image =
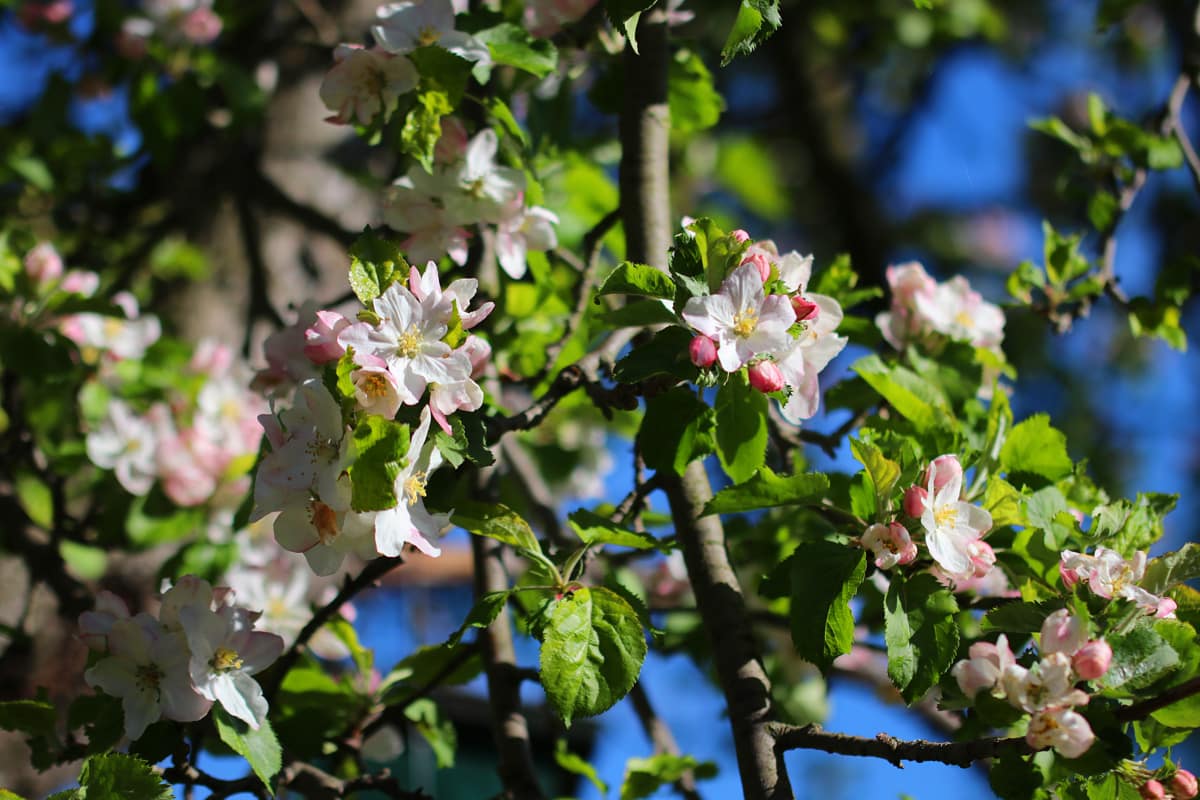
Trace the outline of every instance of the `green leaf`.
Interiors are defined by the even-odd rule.
[[[613,309],[598,313],[597,320],[607,326],[612,328],[631,327],[638,327],[658,325],[669,325],[678,323],[678,319],[674,312],[656,300],[633,300]]]
[[[907,580],[900,574],[893,574],[884,604],[885,635],[888,651],[888,673],[907,703],[911,704],[919,699],[936,684],[953,663],[958,649],[958,627],[954,619],[959,607],[952,593],[940,585],[932,575],[922,574]]]
[[[717,423],[716,438],[718,455],[722,468],[735,484],[749,480],[764,464],[768,434],[767,423],[768,402],[766,396],[751,387],[739,373],[732,376],[718,391],[714,405]]]
[[[510,108],[504,101],[497,97],[487,97],[484,102],[490,116],[499,123],[498,127],[505,133],[519,141],[524,146],[528,145],[528,137],[513,114]]]
[[[432,172],[435,147],[442,134],[441,118],[453,112],[454,109],[445,91],[434,89],[423,89],[417,93],[414,106],[407,114],[401,133],[401,151],[415,158],[427,172]]]
[[[613,377],[621,383],[633,383],[659,375],[668,375],[691,382],[699,375],[699,371],[691,362],[688,350],[692,335],[688,330],[678,326],[671,326],[655,333],[648,341],[637,346],[613,366]]]
[[[506,22],[496,26],[472,34],[489,47],[494,63],[515,67],[530,73],[539,78],[543,78],[557,67],[558,51],[554,44],[548,39],[535,38],[521,26]]]
[[[637,435],[638,448],[648,467],[656,471],[669,471],[682,475],[687,465],[692,461],[708,455],[715,450],[716,413],[688,387],[680,386],[647,400],[645,414]]]
[[[791,565],[791,626],[792,638],[798,655],[825,671],[829,669],[834,659],[852,649],[854,635],[854,618],[849,605],[864,577],[866,569],[866,553],[862,550],[834,542],[819,541],[801,543],[789,558]]]
[[[645,758],[632,758],[628,760],[621,789],[620,800],[641,800],[652,795],[662,787],[673,784],[678,781],[690,770],[697,779],[713,778],[717,773],[716,765],[712,762],[699,762],[691,756],[662,753]]]
[[[859,359],[852,367],[872,388],[886,400],[903,416],[908,419],[920,430],[947,426],[951,419],[947,400],[938,388],[912,371],[902,366],[888,366],[876,354]]]
[[[1113,651],[1112,662],[1102,681],[1107,695],[1129,696],[1134,692],[1146,688],[1168,673],[1176,669],[1179,663],[1179,655],[1162,636],[1157,633],[1149,620],[1144,620],[1127,633],[1110,633],[1105,637]]]
[[[829,477],[822,473],[805,473],[789,476],[778,476],[768,467],[764,465],[746,482],[720,490],[705,506],[703,515],[745,512],[765,508],[813,502],[829,490]]]
[[[473,533],[491,538],[532,553],[541,553],[541,548],[536,536],[527,521],[514,511],[505,505],[468,501],[458,504],[451,516],[452,523]]]
[[[85,545],[64,538],[59,544],[59,552],[68,569],[79,578],[89,581],[98,581],[106,573],[108,562],[108,551],[104,548]]]
[[[467,460],[478,466],[488,466],[494,463],[495,458],[488,446],[485,424],[482,415],[475,413],[460,413],[453,414],[449,419],[452,434],[448,434],[439,427],[433,431],[433,441],[445,460],[453,468],[457,468]]]
[[[549,703],[568,727],[576,717],[596,715],[608,709],[627,694],[636,680],[646,654],[645,635],[636,611],[618,594],[602,587],[569,592],[551,604],[543,634],[541,653],[541,678]]]
[[[1170,588],[1186,581],[1200,577],[1200,545],[1189,542],[1177,551],[1166,554],[1149,562],[1140,586],[1153,594],[1160,595]]]
[[[35,700],[16,700],[0,702],[0,729],[22,732],[34,736],[51,735],[55,732],[56,714],[54,706],[46,702]]]
[[[995,475],[991,475],[988,479],[982,505],[992,517],[993,527],[997,528],[1009,525],[1025,525],[1026,519],[1022,504],[1022,495],[1013,486],[1003,479]]]
[[[385,683],[388,687],[383,696],[384,705],[389,705],[408,696],[412,690],[409,686],[425,686],[437,679],[440,685],[457,685],[467,682],[480,673],[483,664],[476,647],[459,643],[452,645],[445,643],[422,647],[397,663],[388,674]],[[464,652],[469,655],[456,666],[453,666],[464,657]]]
[[[618,265],[607,277],[597,291],[597,295],[621,294],[628,295],[636,295],[669,300],[675,298],[676,284],[667,273],[647,265],[626,261]]]
[[[724,137],[720,140],[716,168],[716,177],[722,186],[735,195],[740,203],[753,213],[769,221],[776,222],[784,220],[791,212],[791,201],[774,154],[767,144],[751,136],[738,135]]]
[[[874,486],[877,500],[877,508],[882,511],[890,507],[891,496],[902,471],[899,464],[886,458],[878,447],[873,444],[856,439],[850,439],[852,455],[863,465]]]
[[[437,704],[429,698],[420,698],[407,705],[405,715],[430,746],[434,753],[438,769],[454,767],[457,746],[457,736],[453,723],[443,716]]]
[[[384,510],[396,506],[395,481],[402,468],[402,463],[410,443],[409,426],[373,415],[364,415],[352,434],[357,457],[348,470],[352,485],[351,507],[359,512]]]
[[[174,796],[172,789],[153,768],[151,764],[139,758],[121,753],[109,753],[90,757],[84,762],[80,777],[80,797],[93,798],[127,798],[131,800],[171,800]]]
[[[654,4],[654,0],[604,0],[604,8],[613,25],[621,31],[626,37],[632,50],[636,54],[638,50],[636,38],[636,29],[641,13],[648,9]]]
[[[39,527],[45,530],[53,529],[54,517],[54,509],[53,498],[49,486],[34,473],[22,469],[15,474],[15,488],[18,501],[21,507],[32,522]]]
[[[1011,633],[1036,633],[1040,631],[1045,619],[1050,613],[1064,606],[1062,600],[1050,600],[1039,602],[1009,602],[987,612],[982,621],[982,629],[987,630],[998,630]]]
[[[263,783],[269,793],[273,793],[271,782],[282,766],[282,750],[268,720],[264,719],[257,730],[253,729],[242,720],[232,717],[221,706],[214,706],[212,716],[220,739],[238,754],[245,758],[255,773]]]
[[[595,768],[586,760],[570,751],[566,740],[559,738],[556,744],[555,760],[559,767],[570,773],[584,777],[590,781],[603,796],[607,796],[608,788],[606,783],[601,780]]]
[[[206,512],[199,508],[179,508],[165,496],[161,489],[156,487],[148,495],[132,498],[125,521],[125,528],[130,541],[140,547],[150,547],[167,542],[172,542],[193,534],[202,528]]]
[[[1153,493],[1139,493],[1134,502],[1122,499],[1098,507],[1092,511],[1092,524],[1088,534],[1094,539],[1103,542],[1105,546],[1131,558],[1137,550],[1146,550],[1161,538],[1163,533],[1163,517],[1175,507],[1179,496]]]
[[[1191,695],[1152,713],[1152,718],[1163,725],[1173,728],[1194,729],[1200,726],[1200,695]]]
[[[660,544],[656,538],[646,533],[633,531],[616,525],[610,520],[587,509],[579,509],[569,515],[568,520],[572,528],[585,544],[608,544],[644,550],[657,548]]]
[[[722,48],[722,67],[726,66],[737,56],[749,54],[779,28],[781,23],[778,0],[743,0],[739,8],[738,14]]]
[[[392,282],[407,280],[410,268],[396,245],[368,227],[350,248],[351,264],[349,270],[349,281],[352,289],[362,304],[370,309],[373,300],[381,295]]]
[[[452,647],[458,645],[463,635],[471,628],[487,628],[499,617],[512,593],[511,591],[497,591],[486,594],[479,598],[458,630],[450,636],[445,645]]]
[[[1044,414],[1036,414],[1013,427],[1005,441],[1000,453],[1001,466],[1008,471],[1011,477],[1013,473],[1036,475],[1052,481],[1056,481],[1070,474],[1073,468],[1073,464],[1067,452],[1065,435],[1050,425],[1049,417]]]
[[[669,85],[668,98],[672,133],[688,134],[704,130],[716,125],[725,107],[724,100],[714,87],[712,75],[698,54],[686,49],[681,49],[675,53],[669,69]]]

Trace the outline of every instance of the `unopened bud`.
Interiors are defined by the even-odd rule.
[[[915,518],[920,518],[923,514],[926,508],[928,500],[928,493],[926,489],[920,486],[913,486],[908,488],[905,492],[903,500],[903,508],[905,513],[909,516]]]
[[[955,479],[961,482],[963,472],[961,464],[956,455],[948,454],[935,458],[922,478],[922,485],[928,485],[931,477],[933,482],[933,489],[938,491]]]
[[[1101,639],[1087,642],[1075,653],[1072,659],[1072,665],[1076,673],[1084,680],[1095,680],[1101,677],[1108,671],[1113,655],[1111,647],[1105,640]]]
[[[768,393],[782,390],[785,384],[784,376],[778,366],[773,361],[759,361],[749,367],[748,373],[751,386],[761,392]]]
[[[689,356],[694,365],[701,368],[706,368],[712,365],[717,359],[717,350],[715,342],[707,336],[698,335],[691,340],[689,347]]]
[[[764,250],[752,248],[742,260],[741,265],[752,264],[756,267],[764,285],[769,278],[772,266],[768,253]]]
[[[1165,800],[1166,794],[1164,787],[1159,781],[1152,779],[1147,781],[1139,790],[1139,795],[1146,800]]]
[[[1198,784],[1197,777],[1189,771],[1184,769],[1179,769],[1170,781],[1171,791],[1176,800],[1189,800],[1197,796],[1200,791]]]
[[[736,229],[730,233],[730,237],[738,244],[744,243],[750,239],[749,233],[742,229]]]
[[[62,276],[64,268],[62,259],[51,243],[43,242],[36,246],[26,254],[24,261],[25,271],[35,284],[41,286]]]
[[[791,304],[796,316],[797,321],[816,321],[819,314],[819,306],[815,303],[806,299],[799,295],[791,297]]]

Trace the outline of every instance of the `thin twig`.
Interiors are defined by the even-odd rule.
[[[902,769],[903,761],[926,762],[933,761],[966,768],[981,759],[995,758],[1006,752],[1013,752],[1024,755],[1035,751],[1022,737],[1006,738],[993,737],[960,742],[939,742],[923,740],[900,740],[882,732],[873,738],[826,732],[817,724],[803,726],[779,725],[771,727],[779,753],[795,749],[810,749],[843,755],[881,758]]]

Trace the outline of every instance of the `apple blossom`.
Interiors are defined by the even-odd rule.
[[[975,642],[968,651],[969,659],[959,661],[952,669],[951,673],[961,689],[969,698],[973,698],[982,690],[987,690],[1000,697],[1004,696],[1004,687],[1001,680],[1007,669],[1016,663],[1006,636],[1001,633],[995,644],[987,642]]]
[[[416,264],[438,259],[447,254],[456,264],[463,265],[467,260],[469,234],[459,223],[451,220],[442,202],[424,188],[418,189],[414,177],[423,172],[416,166],[408,175],[398,179],[385,191],[382,201],[383,218],[387,226],[410,235],[400,244],[410,260]]]
[[[1046,617],[1041,628],[1039,651],[1044,656],[1054,653],[1062,653],[1069,657],[1074,655],[1087,642],[1088,631],[1082,620],[1065,609],[1058,609]]]
[[[109,404],[106,417],[97,428],[87,433],[86,448],[88,458],[99,467],[113,470],[122,487],[134,495],[146,495],[156,479],[156,456],[157,438],[153,427],[147,420],[136,415],[124,401],[114,398]]]
[[[524,27],[535,36],[549,38],[558,33],[564,26],[578,21],[596,4],[597,0],[534,0],[524,5]]]
[[[820,310],[802,323],[802,330],[792,343],[773,354],[792,391],[781,410],[787,420],[796,424],[815,415],[819,404],[819,374],[847,344],[848,339],[835,333],[843,318],[842,308],[834,298],[812,293],[808,298]],[[793,315],[795,309],[793,296]]]
[[[748,369],[748,376],[750,385],[757,390],[764,393],[770,393],[782,390],[785,385],[784,377],[779,367],[774,362],[767,360],[760,360],[751,364]]]
[[[454,280],[442,291],[437,264],[430,260],[423,275],[414,265],[410,269],[408,287],[413,296],[425,306],[431,309],[431,314],[440,315],[448,322],[453,314],[457,313],[463,330],[470,330],[487,318],[495,308],[495,304],[490,301],[484,302],[474,310],[470,310],[470,303],[474,298],[478,288],[478,280],[471,278]]]
[[[315,498],[299,494],[293,494],[287,498],[273,526],[276,540],[284,549],[303,554],[313,572],[318,575],[331,575],[339,569],[347,555],[354,555],[365,560],[378,556],[371,534],[375,516],[373,512],[362,513],[353,511],[350,506],[351,493],[348,476],[343,476],[337,483],[334,493]]]
[[[43,286],[62,277],[64,268],[62,258],[52,244],[48,242],[41,242],[29,251],[26,255],[23,262],[25,271],[36,286]]]
[[[740,265],[752,264],[757,270],[764,284],[769,280],[774,262],[774,255],[760,243],[750,245],[745,253]]]
[[[368,355],[364,356],[365,364],[349,374],[355,390],[355,400],[362,411],[369,414],[376,414],[392,420],[402,404],[400,389],[396,378],[388,369],[384,359]]]
[[[991,528],[992,519],[986,510],[960,500],[962,480],[961,468],[957,473],[950,467],[951,479],[935,490],[939,470],[936,463],[930,465],[927,490],[929,499],[920,519],[926,533],[926,545],[934,559],[951,578],[980,577],[977,567],[982,566],[980,559],[986,560],[986,554],[979,548],[972,549],[971,545],[978,540]]]
[[[470,139],[463,159],[437,176],[435,186],[443,187],[442,200],[450,218],[460,224],[472,224],[480,222],[499,223],[511,216],[514,205],[519,205],[525,189],[525,174],[519,170],[499,165],[495,161],[499,140],[494,130],[486,128]],[[554,232],[545,230],[545,223],[552,221],[543,214],[542,219],[534,221],[540,226],[534,234],[535,241],[544,241]]]
[[[914,485],[905,490],[902,503],[904,512],[909,516],[915,518],[920,518],[924,512],[927,504],[929,495],[927,490],[920,486]]]
[[[1145,800],[1166,800],[1167,795],[1161,782],[1155,779],[1148,779],[1138,790],[1139,795]]]
[[[267,702],[258,683],[251,677],[274,662],[283,650],[283,639],[274,634],[252,630],[256,615],[241,608],[225,606],[217,612],[189,604],[180,610],[180,617],[191,653],[189,669],[196,691],[207,700],[219,702],[226,711],[257,730],[267,715]]]
[[[1086,693],[1075,688],[1075,677],[1069,656],[1060,652],[1045,655],[1030,670],[1017,665],[1008,665],[1001,676],[1005,694],[1012,704],[1030,713],[1046,709],[1088,704],[1089,697]]]
[[[789,299],[781,295],[766,296],[758,270],[754,265],[748,264],[735,268],[725,280],[716,294],[689,299],[681,315],[693,328],[712,339],[717,345],[718,360],[725,372],[735,372],[758,355],[792,346],[794,341],[787,329],[796,321]]]
[[[524,208],[521,203],[522,197],[518,196],[515,202],[516,208],[497,223],[496,238],[496,255],[502,269],[512,278],[518,279],[524,276],[527,268],[526,257],[528,251],[547,251],[557,246],[557,237],[554,227],[559,221],[557,215],[547,209],[539,207]]]
[[[431,514],[424,506],[425,487],[430,475],[442,462],[441,452],[427,440],[432,415],[425,410],[409,444],[406,463],[395,478],[395,490],[398,501],[396,507],[380,512],[375,518],[375,544],[380,554],[386,556],[399,556],[405,544],[411,544],[426,555],[438,557],[441,551],[430,542],[429,538],[437,537],[448,524],[449,516],[445,514]]]
[[[1146,552],[1138,551],[1128,561],[1115,551],[1102,547],[1097,547],[1092,556],[1064,549],[1060,557],[1060,572],[1068,588],[1078,582],[1084,582],[1096,595],[1109,599],[1120,598],[1132,601],[1146,612],[1161,618],[1172,618],[1176,606],[1173,600],[1152,594],[1138,585],[1144,576],[1146,565]]]
[[[709,337],[702,334],[694,336],[689,345],[689,357],[694,365],[703,369],[711,366],[717,359],[717,352],[716,343]]]
[[[116,621],[130,619],[131,615],[128,606],[120,597],[106,590],[102,590],[97,593],[93,610],[82,613],[79,618],[80,639],[93,651],[102,652],[107,651],[107,637]]]
[[[122,700],[126,736],[132,741],[140,738],[150,724],[163,717],[184,722],[200,720],[212,705],[192,687],[188,671],[189,657],[187,644],[182,635],[160,628],[154,631],[153,618],[141,622],[130,619],[119,619],[114,622],[107,636],[108,654],[85,672],[84,677],[88,684]]]
[[[872,551],[875,555],[875,565],[881,569],[889,569],[897,565],[904,565],[912,562],[917,557],[917,549],[905,527],[899,523],[893,522],[888,524],[876,523],[867,528],[861,539],[862,546]]]
[[[315,312],[316,321],[304,331],[305,344],[303,350],[305,356],[314,364],[321,365],[338,359],[345,353],[345,348],[337,342],[337,336],[352,323],[342,315],[333,311],[319,310]]]
[[[491,64],[490,52],[487,46],[471,35],[455,30],[455,10],[450,0],[423,0],[423,2],[396,2],[383,5],[377,11],[378,24],[371,29],[381,48],[391,53],[407,54],[421,47],[437,46],[463,58],[484,65]]]
[[[963,476],[963,469],[957,456],[952,453],[936,457],[923,474],[921,480],[921,484],[929,484],[932,478],[933,489],[940,489],[953,480],[957,480],[961,484]]]
[[[114,360],[141,359],[148,348],[161,337],[161,324],[158,318],[152,315],[140,316],[136,301],[126,292],[113,297],[113,301],[125,311],[125,318],[92,312],[84,312],[64,317],[61,323],[61,333],[79,346],[86,360],[93,360],[102,352]]]
[[[416,68],[406,56],[393,54],[377,48],[368,49],[353,45],[341,44],[334,51],[335,64],[326,75],[320,89],[320,99],[334,114],[327,120],[337,124],[357,123],[369,126],[382,113],[388,117],[397,109],[400,96],[415,89],[420,78]]]
[[[1096,739],[1085,717],[1070,709],[1056,707],[1039,711],[1032,716],[1026,736],[1026,740],[1032,747],[1040,749],[1052,746],[1058,753],[1067,758],[1078,758],[1088,751]]]

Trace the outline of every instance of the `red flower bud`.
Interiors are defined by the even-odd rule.
[[[749,233],[742,229],[736,229],[730,233],[731,238],[738,244],[744,243],[750,239]]]
[[[1189,771],[1184,769],[1179,769],[1170,781],[1171,790],[1176,800],[1189,800],[1197,796],[1200,791],[1198,784],[1197,777]]]
[[[709,337],[702,335],[696,335],[689,344],[689,355],[693,364],[701,368],[706,368],[712,365],[717,359],[717,350],[715,342]]]
[[[1165,790],[1162,784],[1158,780],[1150,779],[1139,789],[1139,793],[1144,800],[1165,800],[1166,796]]]
[[[903,508],[905,513],[909,516],[915,518],[920,518],[924,513],[928,500],[928,494],[926,489],[915,485],[908,488],[905,492],[903,500]]]
[[[1094,680],[1100,678],[1107,672],[1113,656],[1111,647],[1104,639],[1088,641],[1073,655],[1072,664],[1075,671],[1080,677],[1086,680]]]
[[[779,368],[773,361],[760,361],[748,367],[749,381],[752,387],[763,393],[769,393],[781,390],[785,384],[784,376]]]
[[[804,298],[799,295],[791,297],[791,304],[796,316],[797,321],[816,321],[819,314],[819,308],[817,304]]]

